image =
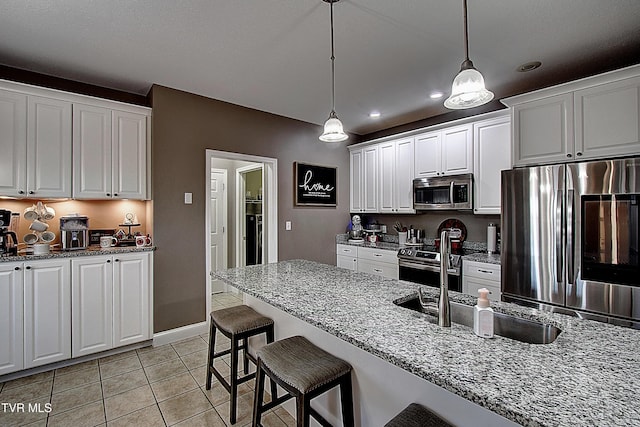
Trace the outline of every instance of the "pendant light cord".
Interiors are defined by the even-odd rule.
[[[467,0],[463,0],[464,18],[464,33],[465,49],[466,61],[469,61],[469,57],[468,38],[468,31],[467,10]]]
[[[333,11],[333,7],[334,1],[330,1],[330,11],[331,33],[331,62],[332,84],[332,110],[330,114],[335,115],[335,69],[334,38],[334,30]]]

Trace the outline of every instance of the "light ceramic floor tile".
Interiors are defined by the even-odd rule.
[[[49,379],[44,381],[31,383],[22,386],[10,388],[9,387],[5,387],[0,394],[0,401],[5,402],[23,403],[32,402],[43,397],[50,397],[53,383],[53,379]]]
[[[124,352],[115,354],[108,356],[103,357],[99,359],[99,362],[102,366],[102,364],[106,364],[122,359],[129,358],[133,356],[137,356],[137,350],[131,350]]]
[[[51,398],[52,410],[52,415],[58,414],[67,410],[103,400],[102,389],[100,382],[96,382],[88,385],[53,394]]]
[[[181,357],[187,368],[187,369],[192,370],[199,367],[206,366],[208,358],[208,349],[203,349],[187,355]]]
[[[146,385],[105,399],[105,409],[107,421],[113,420],[129,414],[133,412],[156,403],[151,390],[150,386]]]
[[[148,367],[145,367],[144,370],[150,382],[155,382],[165,378],[179,374],[188,371],[181,359],[175,359],[167,362],[162,363]]]
[[[74,372],[62,374],[56,374],[54,378],[53,392],[56,393],[81,386],[87,385],[87,384],[100,381],[100,373],[97,365],[89,368]]]
[[[138,355],[143,367],[151,366],[157,364],[178,358],[178,355],[175,351],[171,345],[160,346],[151,350],[140,351]]]
[[[295,427],[296,425],[296,419],[285,409],[281,406],[279,406],[275,408],[274,407],[273,412],[277,414],[282,421],[288,426],[286,427]]]
[[[6,409],[0,410],[0,426],[5,427],[21,426],[44,421],[47,419],[46,404],[49,403],[49,398],[42,398],[38,399],[33,399],[26,401],[11,402],[0,399],[4,403],[22,403],[26,406],[21,410],[16,406],[10,407]],[[32,410],[29,410],[28,404],[32,404]]]
[[[100,363],[100,374],[103,379],[111,377],[128,372],[143,368],[136,353],[135,352],[129,357],[115,360],[108,363]]]
[[[171,377],[157,382],[151,383],[151,387],[157,402],[160,402],[192,390],[200,388],[189,372],[185,372],[176,376]]]
[[[266,413],[261,417],[261,423],[263,427],[287,427],[287,425],[274,411],[270,411]]]
[[[251,422],[253,409],[253,397],[252,393],[248,393],[241,396],[238,396],[236,414],[236,424],[242,425]],[[231,426],[229,421],[230,413],[230,401],[227,401],[215,407],[215,408],[221,416],[227,426]]]
[[[208,348],[208,344],[201,338],[198,336],[192,338],[175,343],[171,344],[178,354],[181,357],[188,354],[193,353],[200,350]]]
[[[29,385],[35,383],[53,379],[53,371],[49,371],[40,373],[17,379],[8,382],[3,386],[7,389]]]
[[[102,387],[104,398],[110,397],[148,384],[149,383],[143,369],[139,369],[102,380]]]
[[[220,416],[215,410],[216,409],[212,409],[207,411],[193,417],[187,419],[174,425],[180,427],[200,427],[204,426],[211,427],[226,427],[226,425]]]
[[[56,375],[61,374],[65,374],[72,373],[86,369],[89,369],[98,366],[98,360],[96,359],[72,365],[61,368],[55,370]]]
[[[60,414],[52,416],[48,418],[48,427],[67,427],[71,426],[76,427],[91,427],[99,425],[105,422],[104,402],[101,400],[96,402],[64,412]]]
[[[133,426],[138,427],[164,427],[165,423],[157,404],[152,405],[111,421],[107,422],[107,427],[129,427]]]
[[[204,412],[213,408],[211,404],[207,399],[200,389],[194,390],[169,399],[158,404],[162,413],[166,423],[170,426]]]

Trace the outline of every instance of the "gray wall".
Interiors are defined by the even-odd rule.
[[[209,202],[204,187],[208,178],[205,149],[211,149],[269,157],[278,159],[278,224],[279,242],[278,255],[280,260],[302,258],[331,264],[335,263],[335,234],[343,232],[349,217],[349,156],[345,144],[324,144],[317,139],[322,127],[160,86],[154,85],[151,94],[153,112],[152,123],[152,165],[154,242],[158,247],[154,257],[154,332],[160,332],[206,320],[205,204]],[[295,161],[338,167],[338,208],[293,208],[293,165]],[[185,192],[193,192],[193,204],[187,206],[183,202]],[[285,220],[292,221],[293,229],[285,232]]]

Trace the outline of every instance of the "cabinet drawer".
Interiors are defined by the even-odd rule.
[[[468,277],[463,280],[463,293],[473,296],[478,296],[478,290],[484,288],[488,289],[490,292],[488,298],[492,301],[501,301],[501,291],[499,283],[496,287],[495,282],[483,279],[471,278]]]
[[[399,272],[397,263],[393,264],[381,262],[377,262],[366,260],[359,258],[357,265],[357,271],[381,276],[388,278],[394,279],[398,279]]]
[[[496,282],[498,287],[500,287],[501,275],[501,269],[500,265],[496,264],[483,263],[479,262],[467,261],[463,260],[463,277],[472,277],[491,281]]]
[[[378,249],[370,248],[358,248],[358,258],[378,262],[382,262],[394,264],[398,264],[397,258],[397,254],[395,251]]]
[[[357,252],[358,248],[355,246],[351,246],[347,245],[337,244],[337,247],[336,252],[337,256],[344,255],[352,256],[353,257],[357,257]]]

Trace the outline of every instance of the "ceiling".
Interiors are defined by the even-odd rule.
[[[329,4],[321,0],[107,0],[2,0],[0,17],[0,64],[138,94],[146,95],[154,83],[316,124],[323,124],[331,108],[330,39]],[[334,4],[336,65],[336,110],[349,133],[364,134],[446,113],[442,101],[428,98],[432,90],[447,93],[464,57],[462,0],[342,0]],[[470,57],[498,98],[640,62],[640,0],[469,0]],[[528,73],[516,72],[518,65],[535,60],[543,62],[542,68]],[[377,120],[367,116],[374,109],[383,115]]]

